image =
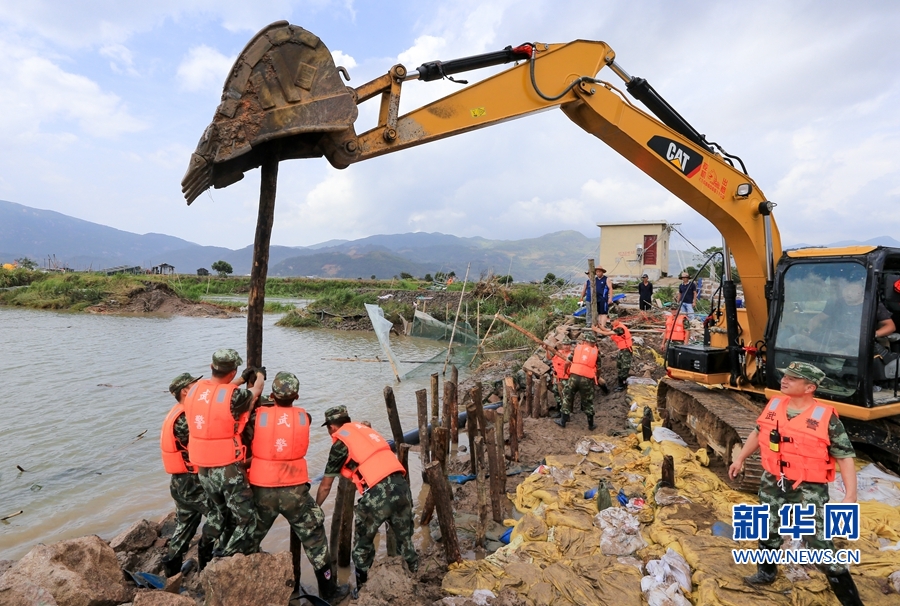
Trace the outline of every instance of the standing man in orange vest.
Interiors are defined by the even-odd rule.
[[[592,330],[588,330],[582,334],[582,342],[577,345],[573,353],[569,357],[570,365],[570,376],[565,391],[561,417],[553,422],[564,428],[568,422],[576,394],[581,393],[581,406],[587,417],[589,431],[594,429],[594,405],[595,387],[599,384],[604,394],[610,393],[605,383],[599,376],[600,362],[600,356],[596,341],[596,336]]]
[[[325,411],[325,424],[333,441],[323,479],[317,491],[316,502],[320,507],[330,493],[334,478],[340,475],[353,481],[362,497],[357,501],[355,513],[354,542],[352,557],[356,572],[356,586],[352,595],[357,598],[359,589],[368,579],[368,573],[375,556],[374,539],[381,525],[387,521],[395,536],[400,554],[406,561],[410,571],[415,572],[418,568],[418,557],[413,544],[413,508],[410,489],[404,469],[383,437],[368,426],[351,422],[346,406],[336,406]]]
[[[780,509],[785,504],[815,505],[815,534],[803,536],[808,549],[834,551],[833,540],[824,539],[824,506],[829,500],[828,483],[834,479],[836,467],[840,470],[845,488],[843,503],[855,503],[857,499],[857,478],[854,463],[855,452],[843,425],[833,407],[818,402],[812,395],[827,375],[813,364],[796,361],[784,369],[780,387],[781,394],[771,399],[757,420],[757,428],[749,435],[746,443],[729,468],[729,476],[733,479],[739,474],[746,459],[759,448],[764,471],[759,488],[760,503],[769,505],[769,526],[768,539],[759,541],[759,549],[778,550],[784,541],[779,533]],[[820,566],[840,603],[845,606],[862,606],[855,584],[846,566],[835,563]],[[766,585],[774,582],[777,574],[776,563],[757,564],[757,573],[744,580],[751,585]]]
[[[596,329],[600,334],[608,336],[616,343],[618,350],[616,361],[617,371],[617,385],[614,391],[619,392],[623,391],[626,387],[626,382],[630,374],[631,367],[633,360],[633,340],[629,329],[620,321],[617,319],[612,322],[612,330],[608,330],[600,328]]]
[[[190,432],[188,451],[191,462],[198,466],[198,477],[210,501],[208,522],[216,542],[213,557],[224,557],[239,553],[250,554],[255,548],[254,537],[257,521],[252,492],[245,471],[245,447],[240,438],[252,408],[263,390],[265,375],[264,369],[247,369],[237,377],[237,368],[243,361],[234,349],[220,349],[213,354],[211,366],[212,378],[198,381],[190,388],[185,401],[185,412]],[[239,388],[246,383],[250,389]]]
[[[350,593],[347,585],[338,586],[331,567],[331,560],[324,525],[324,513],[311,496],[306,456],[312,418],[306,410],[292,405],[298,397],[299,381],[293,373],[279,371],[272,384],[271,401],[265,401],[251,413],[244,436],[251,445],[252,457],[248,475],[258,515],[256,538],[257,549],[279,514],[283,515],[300,541],[315,572],[320,597],[329,602],[339,602]],[[295,579],[295,592],[300,595],[300,579],[298,573]]]
[[[181,373],[171,383],[168,390],[176,397],[177,403],[170,411],[163,422],[160,441],[164,468],[170,475],[170,493],[176,504],[176,524],[173,535],[169,542],[167,554],[162,559],[166,576],[173,576],[180,571],[184,555],[188,550],[190,542],[200,525],[202,517],[208,514],[207,497],[198,479],[196,466],[192,465],[188,457],[189,430],[184,411],[184,399],[190,387],[202,377],[192,377],[190,373]],[[213,543],[208,524],[204,524],[198,549],[199,569],[203,569],[211,558]]]

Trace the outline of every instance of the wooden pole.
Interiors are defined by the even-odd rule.
[[[262,367],[263,323],[263,315],[265,300],[265,287],[268,268],[270,241],[274,218],[274,210],[277,186],[278,158],[271,153],[263,161],[261,168],[261,177],[258,216],[254,244],[248,303],[247,328],[247,349],[246,362],[247,366]]]
[[[478,461],[478,469],[476,477],[479,522],[476,528],[476,559],[481,553],[479,559],[483,559],[485,551],[485,537],[488,514],[488,490],[486,484],[484,455],[485,457],[485,449],[484,438],[481,436],[477,436],[474,441],[475,447],[473,454],[473,458]]]
[[[520,417],[519,411],[518,398],[515,392],[515,386],[512,377],[506,377],[504,382],[507,395],[507,400],[509,408],[509,435],[510,455],[513,461],[518,462],[518,448]]]
[[[331,552],[333,561],[340,567],[348,567],[350,562],[352,535],[352,524],[356,490],[355,485],[348,479],[341,477],[339,479],[332,520],[330,536]]]
[[[498,481],[500,473],[500,466],[497,457],[497,452],[494,426],[485,431],[486,436],[485,441],[487,453],[490,476],[490,495],[492,507],[493,520],[498,523],[502,523],[503,519],[503,515],[501,499],[501,494]]]
[[[470,262],[467,266],[463,287],[461,292],[450,338],[448,346],[448,353],[442,371],[442,375],[446,373],[447,366],[450,360],[452,352],[452,347],[458,322],[460,312],[464,296],[471,263]]]
[[[447,431],[448,437],[448,449],[449,447],[449,438],[451,430],[451,426],[455,425],[455,416],[452,409],[453,405],[453,384],[449,381],[445,380],[443,384],[443,400],[442,419],[441,426]]]
[[[534,417],[533,411],[534,393],[534,378],[532,372],[528,371],[526,374],[526,381],[525,404],[523,414],[525,416],[530,416]]]
[[[391,386],[385,386],[383,393],[393,438],[395,445],[395,451],[399,452],[398,446],[404,442],[402,428],[399,417],[394,393]]]
[[[486,420],[485,422],[482,394],[482,389],[480,381],[471,389],[473,403],[476,410],[476,420],[479,434],[485,437],[486,427]]]
[[[467,419],[466,431],[469,444],[470,464],[471,474],[478,474],[479,464],[476,455],[475,449],[476,439],[478,436],[475,402],[473,400],[466,405]]]
[[[537,387],[535,403],[533,407],[533,418],[539,418],[545,416],[544,405],[547,390],[545,377],[540,377]]]
[[[674,460],[672,455],[665,455],[663,459],[660,486],[662,487],[675,488],[675,479]]]
[[[447,474],[447,460],[449,441],[449,430],[445,427],[439,427],[434,429],[432,434],[433,452],[432,461],[439,462],[445,475]]]
[[[405,443],[399,443],[397,449],[397,457],[400,462],[403,466],[406,473],[407,478],[409,478],[409,464],[408,457],[410,445]]]
[[[588,258],[588,276],[589,292],[591,296],[590,303],[586,302],[589,308],[586,315],[590,320],[590,326],[593,326],[597,324],[597,301],[595,289],[595,264],[593,258]]]
[[[476,323],[476,339],[480,341],[480,298],[477,302]]]
[[[504,421],[503,416],[497,415],[495,424],[496,436],[497,459],[500,472],[497,479],[499,497],[501,508],[501,516],[505,517],[505,511],[504,502],[506,490],[506,475],[505,438]]]
[[[434,372],[431,376],[431,422],[432,428],[438,427],[439,413],[439,374]]]
[[[427,393],[425,389],[420,389],[415,392],[417,405],[420,445],[420,456],[422,468],[430,461],[430,446],[428,430],[428,418]]]
[[[453,516],[452,499],[452,492],[439,463],[433,462],[426,467],[426,475],[434,495],[434,499],[441,531],[441,541],[443,545],[448,565],[462,561],[455,523]]]
[[[495,319],[499,320],[525,336],[554,355],[557,355],[566,360],[566,356],[564,355],[555,348],[549,345],[532,333],[523,328],[520,327],[499,313],[495,315]]]

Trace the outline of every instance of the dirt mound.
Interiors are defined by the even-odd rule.
[[[195,302],[181,297],[165,284],[153,282],[146,282],[143,287],[133,290],[127,294],[125,300],[109,299],[96,305],[86,308],[87,312],[102,314],[142,314],[151,313],[167,315],[177,315],[195,317],[237,317],[239,316],[209,303]]]

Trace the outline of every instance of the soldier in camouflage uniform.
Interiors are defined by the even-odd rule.
[[[169,415],[178,414],[171,426],[171,430],[174,435],[174,445],[189,472],[185,473],[171,473],[170,493],[176,504],[176,524],[173,535],[169,542],[167,554],[162,558],[166,576],[172,576],[178,573],[181,568],[184,554],[188,551],[190,542],[200,525],[203,516],[207,516],[208,508],[207,499],[194,468],[190,464],[187,453],[187,447],[189,440],[189,429],[182,407],[177,405]],[[178,403],[182,404],[190,386],[202,377],[192,377],[190,373],[181,373],[170,383],[169,390],[175,397]],[[198,549],[199,568],[202,570],[211,557],[213,542],[208,524],[204,524]],[[169,428],[164,423],[163,432]],[[163,443],[167,436],[162,435]]]
[[[226,557],[238,553],[249,554],[255,551],[255,533],[257,518],[252,491],[248,482],[244,460],[218,466],[198,466],[198,478],[209,499],[208,525],[215,542],[214,557]],[[200,380],[188,394],[186,406],[191,436],[189,447],[196,446],[194,437],[197,430],[194,417],[189,411],[193,401],[204,398],[204,390],[226,384],[237,386],[247,384],[250,389],[234,388],[229,405],[230,415],[239,431],[261,393],[264,385],[265,369],[248,368],[238,377],[237,368],[243,361],[234,349],[221,349],[214,352],[211,365],[212,378],[205,382]],[[191,459],[197,461],[201,460],[191,452]],[[237,434],[234,439],[239,442],[241,438]]]
[[[561,357],[547,352],[552,370],[552,374],[549,378],[550,382],[549,390],[553,395],[556,402],[558,411],[562,412],[563,406],[563,400],[565,397],[565,391],[569,378],[569,362],[566,358],[571,352],[575,341],[571,340],[566,340],[557,347],[557,351],[565,357]]]
[[[611,330],[600,328],[593,329],[600,334],[610,337],[616,344],[618,350],[616,359],[617,377],[617,384],[615,391],[620,392],[626,389],[627,380],[630,375],[631,368],[633,360],[633,345],[630,330],[622,323],[617,319],[613,321]]]
[[[786,504],[815,505],[816,534],[802,537],[808,549],[835,551],[833,541],[824,539],[824,506],[829,500],[828,484],[797,480],[793,482],[791,467],[787,466],[780,478],[767,470],[762,475],[759,491],[760,503],[769,505],[769,539],[759,541],[759,549],[778,550],[784,541],[779,533],[780,525],[779,509]],[[760,417],[760,422],[768,412],[777,410],[787,395],[786,416],[789,420],[805,413],[813,406],[822,407],[813,397],[815,390],[825,378],[825,373],[810,363],[792,362],[783,372],[780,390],[782,395],[772,399]],[[857,498],[857,481],[854,463],[855,452],[843,425],[835,412],[829,415],[827,431],[828,443],[827,449],[829,461],[834,461],[839,469],[846,489],[844,503],[855,503]],[[842,564],[834,563],[820,566],[840,603],[845,606],[862,606],[857,589],[848,569]],[[750,435],[729,469],[730,478],[735,478],[740,472],[745,460],[760,447],[760,424]],[[744,580],[751,585],[766,585],[774,582],[777,574],[776,564],[757,564],[757,573]],[[790,425],[775,426],[777,436],[765,435],[763,447],[775,452],[793,437],[786,435],[793,431]],[[770,440],[779,446],[770,448]]]
[[[411,572],[418,570],[418,557],[413,544],[413,507],[410,488],[402,467],[394,456],[393,462],[387,458],[383,449],[384,439],[368,427],[363,435],[372,443],[366,445],[370,450],[382,447],[364,461],[354,461],[350,455],[350,448],[341,436],[345,425],[354,426],[345,406],[335,406],[325,411],[325,423],[333,442],[324,476],[317,493],[316,502],[320,506],[329,495],[335,477],[342,475],[354,481],[362,494],[356,505],[355,516],[354,541],[352,557],[356,571],[356,587],[354,591],[354,599],[358,594],[359,588],[368,580],[368,571],[374,560],[375,553],[374,540],[381,525],[387,521],[395,536],[399,553],[406,561]],[[383,456],[379,467],[387,471],[394,470],[372,486],[365,485],[362,467],[370,463],[377,456]],[[393,455],[388,447],[387,454]]]
[[[583,342],[578,345],[573,353],[569,355],[570,369],[570,376],[564,392],[565,396],[563,403],[561,417],[554,422],[562,427],[566,427],[574,402],[576,394],[581,394],[581,408],[587,417],[589,430],[594,430],[594,404],[595,388],[599,385],[605,396],[609,391],[604,380],[599,376],[601,363],[600,355],[596,343],[596,336],[592,329],[582,334]],[[589,349],[596,353],[592,363],[589,358],[585,363],[583,356]]]
[[[320,598],[337,603],[349,594],[349,585],[338,586],[331,567],[331,558],[324,526],[324,512],[312,499],[305,456],[309,441],[309,433],[312,417],[304,409],[291,405],[298,399],[299,381],[293,373],[279,371],[272,384],[271,400],[261,400],[260,405],[251,414],[243,435],[243,441],[253,448],[248,450],[248,459],[253,451],[257,455],[251,459],[249,477],[258,516],[255,538],[257,549],[279,514],[283,515],[300,541],[315,572]],[[295,572],[295,593],[300,594],[299,568]]]

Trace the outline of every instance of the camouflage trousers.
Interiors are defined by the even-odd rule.
[[[632,350],[622,349],[618,351],[616,359],[617,377],[620,381],[624,381],[629,377],[633,358]]]
[[[299,539],[314,570],[319,570],[330,565],[330,556],[324,524],[324,513],[310,494],[309,483],[294,486],[280,487],[252,487],[258,518],[255,535],[256,551],[279,514],[284,516]]]
[[[251,554],[255,548],[254,539],[257,523],[257,516],[253,499],[253,494],[242,463],[234,463],[223,467],[199,468],[198,478],[209,499],[208,522],[211,536],[215,539],[215,547],[225,556],[230,556],[236,553]]]
[[[565,395],[562,407],[562,413],[567,414],[571,414],[576,394],[581,393],[581,405],[582,411],[589,416],[594,416],[594,398],[596,385],[593,379],[574,374],[572,374],[567,382],[564,394]]]
[[[796,489],[792,489],[792,482],[785,480],[783,490],[778,486],[776,477],[768,472],[763,472],[759,492],[760,503],[769,505],[769,539],[759,541],[760,548],[778,549],[783,545],[784,537],[778,533],[780,526],[779,509],[785,504],[815,504],[815,513],[816,535],[805,535],[802,539],[808,549],[835,551],[833,541],[824,539],[824,506],[829,500],[828,485],[804,482]],[[838,574],[847,570],[846,566],[835,564],[819,566],[824,572]]]
[[[354,544],[352,555],[353,562],[358,571],[368,571],[372,565],[375,554],[374,540],[382,524],[387,522],[395,536],[399,553],[406,561],[411,571],[418,570],[418,558],[412,539],[414,530],[411,494],[408,482],[402,474],[397,471],[367,490],[357,502],[355,513]]]
[[[170,493],[176,504],[176,524],[173,536],[169,542],[167,555],[171,558],[184,555],[188,550],[190,542],[200,525],[202,517],[208,514],[208,507],[206,495],[200,483],[196,474],[188,473],[172,474],[170,482]],[[201,537],[201,542],[208,542],[212,540],[208,523],[203,526]]]
[[[563,406],[563,400],[565,396],[565,390],[568,383],[568,379],[558,379],[551,382],[549,389],[553,395],[559,409],[562,410]]]

